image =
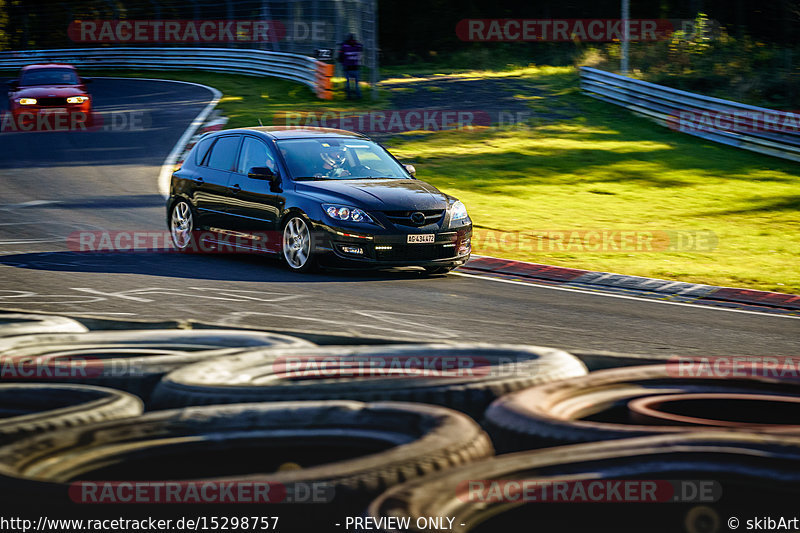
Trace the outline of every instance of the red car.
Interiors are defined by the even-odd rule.
[[[74,67],[64,64],[36,64],[23,67],[20,72],[19,79],[9,82],[9,108],[14,119],[14,125],[20,130],[51,130],[79,129],[91,124],[92,101],[86,87],[90,79],[81,79]]]

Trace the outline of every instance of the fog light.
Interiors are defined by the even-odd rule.
[[[346,253],[355,254],[363,254],[363,249],[359,247],[342,246],[342,251]]]

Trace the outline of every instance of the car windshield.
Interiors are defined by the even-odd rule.
[[[409,177],[404,168],[381,147],[373,142],[362,139],[323,139],[296,139],[279,141],[278,145],[289,169],[292,178],[297,180],[308,179],[345,179],[388,178],[408,179]]]
[[[30,70],[23,73],[20,80],[19,85],[24,86],[49,85],[76,85],[80,83],[75,70],[62,68],[58,69],[40,69]]]

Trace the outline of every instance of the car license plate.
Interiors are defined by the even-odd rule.
[[[44,109],[40,109],[40,113],[43,114],[66,114],[68,109],[64,108],[42,108]]]
[[[434,234],[409,234],[407,237],[407,243],[434,243],[434,238],[435,238]]]

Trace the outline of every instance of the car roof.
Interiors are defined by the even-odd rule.
[[[272,126],[261,126],[257,127],[250,127],[227,130],[221,130],[226,133],[236,132],[240,133],[249,132],[255,132],[260,133],[272,139],[290,139],[313,138],[349,138],[368,139],[368,137],[362,134],[350,131],[332,128],[310,127]]]
[[[35,64],[29,65],[22,67],[22,71],[42,69],[58,68],[76,70],[74,66],[66,64],[58,63],[47,63],[45,64]]]

